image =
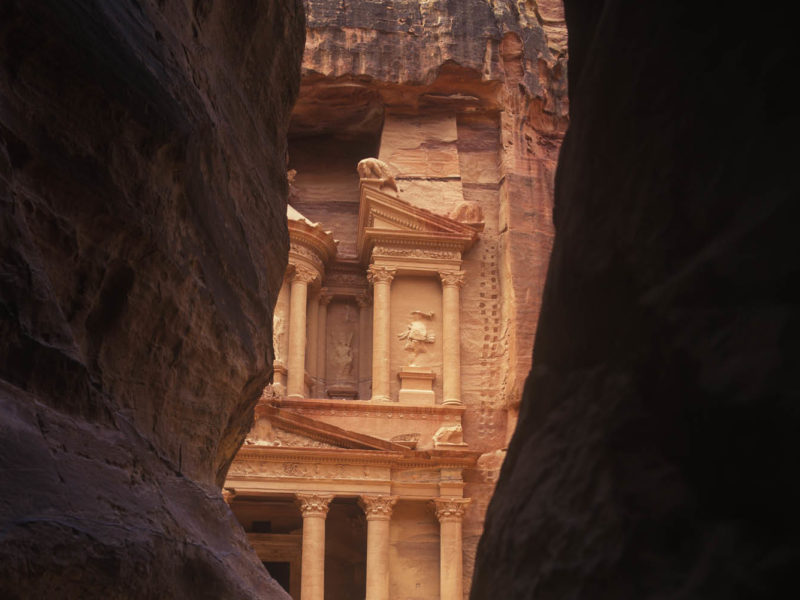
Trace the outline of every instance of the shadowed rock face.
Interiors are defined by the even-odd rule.
[[[477,561],[472,598],[780,598],[780,589],[793,589],[800,558],[797,470],[800,417],[798,410],[798,295],[790,285],[798,276],[800,257],[794,212],[799,190],[789,144],[798,138],[798,114],[784,82],[794,67],[787,17],[767,7],[758,20],[771,25],[768,42],[744,33],[732,15],[700,10],[695,3],[568,2],[570,125],[559,162],[554,213],[556,235],[536,342],[533,370],[527,384],[519,422],[491,506]]]
[[[0,359],[0,597],[177,597],[242,598],[285,597],[261,567],[217,489],[251,422],[252,408],[271,372],[271,311],[287,261],[285,142],[288,114],[297,92],[304,34],[301,2],[97,2],[44,0],[0,4]]]

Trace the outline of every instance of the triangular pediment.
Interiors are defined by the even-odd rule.
[[[367,262],[373,245],[380,239],[390,239],[403,240],[410,246],[445,245],[461,252],[471,247],[478,237],[478,231],[473,227],[450,218],[413,205],[376,184],[362,181],[360,191],[359,227],[358,232],[358,253],[362,262]]]
[[[339,449],[378,450],[385,451],[405,451],[406,447],[396,443],[342,428],[269,405],[260,405],[256,408],[255,423],[245,443],[246,446]]]

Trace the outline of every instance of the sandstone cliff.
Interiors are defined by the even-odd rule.
[[[3,598],[286,597],[258,563],[218,492],[229,464],[249,428],[253,406],[271,373],[270,316],[287,260],[285,144],[288,113],[297,92],[304,34],[301,3],[266,0],[245,4],[204,1],[87,2],[85,1],[0,2],[0,248],[0,594]]]
[[[570,125],[559,162],[554,212],[556,235],[535,347],[534,366],[525,391],[520,418],[488,515],[471,597],[475,599],[654,598],[778,598],[794,587],[800,560],[798,404],[798,297],[788,289],[800,270],[795,211],[799,190],[793,151],[800,129],[787,75],[796,66],[796,36],[785,11],[764,5],[758,21],[770,24],[769,40],[742,32],[741,15],[695,3],[589,2],[566,0],[570,45]]]

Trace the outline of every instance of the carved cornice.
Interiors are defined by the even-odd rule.
[[[364,511],[368,521],[373,520],[390,520],[394,504],[398,501],[396,496],[380,495],[372,496],[362,495],[359,499],[359,504]]]
[[[461,287],[465,281],[465,271],[440,271],[439,274],[443,287]]]
[[[329,502],[333,499],[333,495],[327,494],[300,494],[296,494],[297,504],[301,512],[304,519],[310,517],[318,517],[325,518],[329,508]]]
[[[370,265],[367,272],[367,278],[373,285],[377,283],[390,283],[393,279],[398,269],[390,267],[373,265]]]
[[[292,275],[292,282],[299,281],[309,284],[319,278],[319,273],[302,265],[295,265],[294,271]]]
[[[430,501],[437,518],[440,522],[457,521],[461,521],[467,506],[472,500],[468,498],[437,498]]]

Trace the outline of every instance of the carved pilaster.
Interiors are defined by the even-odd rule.
[[[393,508],[398,498],[394,496],[382,495],[371,496],[363,495],[359,499],[359,504],[364,511],[368,521],[373,520],[390,520]]]
[[[396,269],[391,267],[371,265],[368,270],[368,277],[374,288],[372,382],[373,400],[377,402],[386,402],[390,400],[390,323],[391,315],[390,300],[391,282],[396,273]]]
[[[442,283],[442,303],[443,321],[442,325],[444,366],[443,373],[443,404],[462,405],[461,396],[460,341],[461,330],[460,323],[460,289],[465,279],[465,271],[441,271],[439,273]]]

